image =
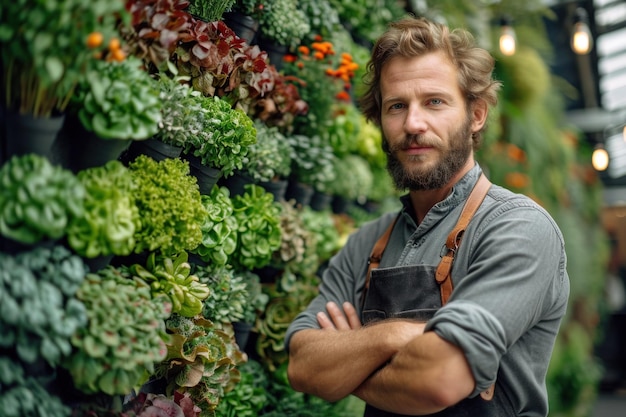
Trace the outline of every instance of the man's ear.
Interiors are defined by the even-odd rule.
[[[471,112],[472,116],[472,133],[479,132],[485,125],[487,119],[489,107],[486,101],[481,99],[476,99],[472,104],[472,108]]]

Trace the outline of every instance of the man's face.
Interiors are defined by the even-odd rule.
[[[395,57],[382,70],[381,85],[382,100],[381,124],[385,145],[388,150],[388,169],[398,189],[429,190],[445,187],[473,156],[471,134],[482,126],[482,122],[474,120],[473,113],[467,111],[466,102],[458,85],[456,68],[441,53],[432,53],[415,58]]]

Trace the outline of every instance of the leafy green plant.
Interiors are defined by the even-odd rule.
[[[4,356],[0,356],[0,409],[5,417],[70,417],[71,409],[62,403],[60,398],[49,393],[41,384],[37,379],[27,376],[24,370],[20,364],[13,361],[8,357]]]
[[[155,375],[166,380],[168,384],[166,394],[170,395],[175,392],[189,394],[191,398],[207,415],[211,415],[226,392],[232,390],[239,380],[240,376],[237,366],[245,361],[243,353],[239,351],[233,337],[210,321],[201,317],[187,318],[175,314],[165,322],[170,335],[167,358],[156,368]]]
[[[332,194],[343,197],[350,200],[365,199],[371,190],[373,179],[372,172],[368,163],[364,158],[356,154],[349,154],[338,158],[335,162],[335,168],[337,175],[334,181],[330,183],[328,189]]]
[[[133,198],[133,185],[131,175],[127,168],[119,161],[111,161],[101,167],[89,168],[78,172],[77,176],[87,192],[84,202],[84,215],[80,217],[75,217],[71,219],[67,229],[67,237],[70,247],[77,253],[88,258],[92,258],[102,255],[128,255],[133,251],[135,243],[135,233],[140,227],[139,213]]]
[[[310,208],[305,206],[301,211],[302,220],[306,228],[314,234],[315,251],[320,263],[325,262],[341,248],[341,241],[339,232],[335,226],[335,221],[331,214],[327,211],[315,211]]]
[[[141,227],[135,235],[135,253],[140,253],[144,251],[153,251],[158,249],[165,254],[171,254],[193,249],[198,246],[202,238],[201,226],[207,213],[202,204],[201,197],[195,178],[189,175],[189,166],[187,162],[177,158],[165,160],[158,162],[144,155],[139,155],[129,166],[135,187],[135,203],[138,208],[141,219]]]
[[[257,142],[251,145],[245,158],[243,164],[241,171],[253,178],[257,182],[267,182],[277,178],[287,178],[291,171],[292,152],[293,153],[290,141],[280,131],[277,127],[268,125],[259,121],[255,121],[255,126],[257,134]]]
[[[96,133],[99,138],[106,139],[139,140],[146,139],[157,133],[162,116],[158,90],[156,82],[142,67],[142,62],[137,58],[131,56],[120,62],[113,60],[100,60],[94,61],[90,69],[78,85],[72,103],[72,110],[76,111],[81,122],[87,130]]]
[[[373,43],[384,31],[388,22],[396,20],[406,14],[401,3],[394,0],[328,0],[330,4],[334,7],[339,15],[340,20],[345,27],[349,28],[355,38],[364,43]]]
[[[152,298],[149,286],[139,280],[130,280],[123,276],[121,272],[110,266],[95,273],[88,274],[77,293],[77,298],[85,304],[88,318],[88,325],[74,333],[72,340],[75,350],[63,365],[70,373],[76,388],[86,393],[104,393],[109,395],[126,394],[145,381],[148,375],[154,373],[154,365],[166,357],[166,347],[164,341],[166,337],[164,320],[171,314],[171,303],[167,297]]]
[[[315,235],[306,227],[301,215],[301,211],[294,206],[295,201],[279,201],[280,209],[281,244],[280,248],[273,253],[272,262],[272,266],[283,268],[288,267],[303,273],[315,273],[319,264],[314,241]]]
[[[236,196],[232,199],[234,208],[234,214],[238,224],[238,243],[236,249],[231,257],[231,264],[238,269],[250,270],[263,267],[270,263],[273,252],[280,247],[281,239],[281,232],[279,220],[280,210],[271,193],[265,191],[262,187],[251,184],[245,186],[245,194]]]
[[[85,188],[72,172],[51,164],[45,157],[33,154],[27,154],[20,156],[15,156],[0,167],[0,234],[23,244],[32,244],[45,239],[57,239],[63,237],[70,220],[74,217],[83,216],[84,208]]]
[[[56,246],[51,249],[41,248],[11,256],[0,252],[0,263],[2,267],[0,274],[0,331],[2,335],[0,339],[0,348],[14,350],[20,360],[26,363],[33,363],[42,358],[49,364],[53,366],[58,364],[71,353],[70,339],[75,332],[87,324],[87,314],[84,304],[75,297],[87,271],[81,259],[61,246]]]
[[[97,0],[90,2],[79,0],[60,0],[53,2],[44,2],[36,0],[17,0],[1,3],[0,8],[0,61],[5,108],[40,117],[49,117],[54,113],[64,111],[86,65],[92,58],[94,51],[87,42],[90,34],[95,33],[101,36],[100,44],[114,37],[116,21],[128,19],[123,0]]]
[[[231,175],[235,169],[242,169],[243,161],[251,145],[256,142],[256,130],[250,117],[240,109],[233,109],[227,101],[217,97],[208,97],[201,101],[206,113],[203,117],[203,130],[208,134],[195,136],[185,146],[185,153],[191,153],[200,158],[203,165],[209,166],[220,169],[224,177]]]
[[[280,45],[291,47],[297,47],[306,34],[310,32],[310,26],[308,17],[298,6],[298,0],[272,0],[263,2],[263,13],[259,15],[260,28],[261,32],[264,37],[274,41]]]
[[[201,18],[206,21],[209,22],[217,21],[221,19],[224,12],[229,11],[235,2],[235,0],[190,0],[190,4],[188,9],[190,13]]]
[[[333,182],[337,176],[335,169],[335,161],[337,158],[333,151],[332,147],[319,136],[309,136],[298,134],[289,136],[294,153],[292,172],[292,176],[302,183],[312,186],[317,190],[323,192],[328,191],[329,184]]]
[[[225,187],[214,186],[209,195],[202,195],[202,203],[207,211],[207,215],[201,225],[202,235],[202,240],[198,247],[190,252],[200,256],[202,260],[216,266],[222,266],[227,264],[230,256],[235,251],[237,243],[237,231],[238,227],[236,218],[234,216],[234,207],[229,194],[229,190]]]
[[[203,308],[203,301],[210,295],[210,289],[206,284],[200,281],[197,275],[191,273],[191,266],[188,262],[188,256],[186,252],[182,252],[174,257],[158,256],[153,251],[149,256],[145,267],[138,264],[131,265],[123,270],[145,281],[150,287],[151,294],[155,297],[162,295],[168,296],[172,304],[172,312],[185,317],[192,317],[201,313]]]
[[[260,413],[267,401],[266,389],[268,384],[267,378],[261,364],[257,361],[250,359],[238,367],[241,375],[239,381],[232,391],[226,393],[216,409],[216,417],[256,417],[263,414]]]
[[[236,271],[235,274],[242,277],[245,283],[247,292],[248,299],[244,305],[243,317],[242,321],[246,323],[255,323],[258,316],[264,311],[269,300],[269,296],[263,292],[263,288],[258,274],[248,270]]]
[[[204,111],[201,105],[200,91],[195,91],[190,85],[183,82],[186,77],[171,77],[162,72],[157,82],[159,90],[159,100],[161,103],[162,118],[159,124],[159,129],[153,137],[165,143],[182,148],[195,136],[206,134],[203,129],[203,118],[197,116]],[[175,67],[172,71],[176,72]]]
[[[320,36],[328,39],[336,32],[343,29],[340,22],[338,13],[328,0],[298,0],[298,7],[304,12],[308,19],[310,27],[308,34],[304,37],[311,41],[310,36]]]

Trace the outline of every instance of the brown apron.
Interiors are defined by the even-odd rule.
[[[439,265],[415,265],[377,269],[379,263],[394,226],[394,221],[377,242],[370,257],[367,276],[362,301],[361,319],[364,324],[379,320],[391,318],[403,318],[424,321],[429,320],[441,306],[446,303],[453,289],[450,273],[455,253],[459,246],[463,234],[473,215],[482,202],[491,184],[482,174],[466,203],[457,224],[448,237],[446,244],[446,251]],[[493,385],[476,397],[463,400],[457,404],[430,416],[445,417],[508,417],[516,415],[502,390],[496,390]],[[390,417],[401,415],[374,408],[367,404],[364,417]]]

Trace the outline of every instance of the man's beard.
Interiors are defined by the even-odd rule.
[[[396,155],[397,151],[407,148],[413,144],[426,144],[430,146],[437,145],[425,140],[424,136],[407,136],[403,142],[392,147],[387,143],[387,139],[383,137],[383,148],[387,154],[387,168],[398,190],[431,190],[441,188],[447,184],[452,178],[466,163],[472,151],[471,128],[471,120],[467,119],[461,127],[449,137],[448,148],[442,151],[441,158],[436,165],[428,170],[418,167],[411,171],[406,170]],[[410,157],[419,160],[420,155]]]

